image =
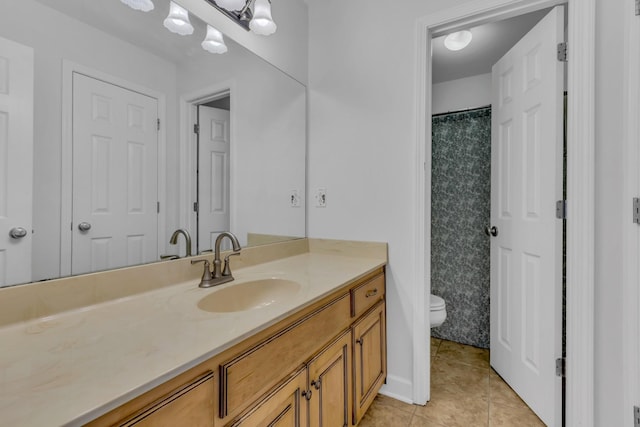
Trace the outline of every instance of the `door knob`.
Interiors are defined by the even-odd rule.
[[[496,226],[488,226],[485,228],[485,232],[488,236],[492,236],[496,237],[498,234],[498,230]]]
[[[11,238],[16,239],[20,239],[26,237],[27,233],[26,229],[22,227],[15,227],[10,230],[9,234]]]
[[[91,228],[91,224],[86,222],[82,222],[78,224],[78,228],[81,232],[85,232],[90,230]]]

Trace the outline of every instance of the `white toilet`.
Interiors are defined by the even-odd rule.
[[[430,301],[430,327],[432,328],[440,326],[444,323],[447,315],[446,310],[446,305],[444,299],[438,296],[431,294]]]

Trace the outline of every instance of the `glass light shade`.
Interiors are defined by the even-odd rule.
[[[221,54],[227,52],[228,48],[224,42],[223,36],[221,32],[209,25],[207,25],[207,33],[205,38],[201,45],[203,49],[211,53],[217,54]]]
[[[250,29],[255,33],[261,35],[268,35],[272,34],[276,31],[277,27],[271,16],[271,6],[269,0],[256,0],[254,6],[253,17],[249,24]]]
[[[456,51],[460,50],[464,48],[471,42],[472,38],[472,32],[465,30],[453,33],[446,36],[444,43],[446,48],[452,51]]]
[[[164,26],[172,32],[182,35],[189,35],[193,33],[194,29],[189,20],[188,14],[187,10],[178,5],[172,1],[170,3],[170,11],[168,16],[164,21]]]
[[[246,0],[215,0],[215,3],[220,7],[225,9],[229,11],[238,11],[243,9],[246,4]]]
[[[144,12],[148,12],[154,9],[154,5],[152,1],[150,0],[119,0],[123,3],[135,10],[139,10]]]

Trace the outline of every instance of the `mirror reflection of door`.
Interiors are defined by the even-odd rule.
[[[158,187],[157,183],[158,135],[158,99],[78,73],[73,74],[73,200],[72,245],[72,274],[79,274],[155,261],[158,257]]]
[[[222,232],[230,230],[230,126],[229,97],[227,97],[198,106],[198,180],[198,207],[197,212],[198,234],[198,251],[213,249],[216,237]]]
[[[31,207],[32,199],[33,160],[34,58],[33,48],[0,37],[0,287],[18,283],[30,282],[31,277],[32,211]]]

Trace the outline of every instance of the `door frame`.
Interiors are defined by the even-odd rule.
[[[196,214],[193,209],[193,203],[197,198],[197,184],[194,172],[197,167],[196,153],[197,137],[193,130],[193,124],[198,120],[197,109],[198,105],[226,96],[230,96],[230,127],[229,131],[230,147],[230,160],[229,164],[230,172],[229,193],[230,229],[234,230],[235,222],[235,191],[234,166],[236,158],[234,145],[232,141],[236,140],[236,108],[233,94],[236,90],[236,82],[234,78],[179,96],[179,129],[180,149],[179,156],[180,160],[179,181],[179,206],[184,207],[179,210],[179,224],[186,227],[192,236],[197,235],[197,221]],[[192,250],[195,250],[196,239],[192,239]]]
[[[569,215],[567,222],[567,364],[565,409],[567,425],[593,426],[594,422],[594,202],[595,177],[594,158],[595,134],[594,115],[595,107],[595,0],[475,0],[419,18],[416,25],[417,48],[416,97],[417,110],[416,151],[416,198],[417,202],[415,251],[417,258],[415,276],[416,283],[414,301],[425,301],[416,304],[413,316],[414,351],[413,364],[413,390],[415,403],[423,404],[429,399],[430,367],[428,331],[426,308],[430,302],[431,273],[430,250],[431,195],[425,191],[431,187],[431,149],[432,81],[431,44],[432,36],[498,19],[504,19],[559,4],[568,4],[568,43],[569,47],[568,82],[567,149],[569,153],[567,167],[567,208]]]
[[[625,41],[623,93],[625,94],[623,116],[625,134],[623,144],[623,204],[621,208],[623,215],[623,316],[622,322],[623,332],[623,356],[624,414],[630,413],[633,406],[640,405],[640,368],[637,363],[640,358],[640,316],[638,309],[640,302],[640,290],[638,286],[640,279],[640,226],[633,223],[628,215],[632,198],[640,196],[640,173],[637,162],[640,158],[640,125],[637,120],[640,115],[640,84],[637,79],[640,69],[640,18],[631,13],[635,7],[635,0],[625,0]]]
[[[158,133],[158,156],[157,160],[158,192],[158,201],[161,207],[158,217],[157,233],[158,239],[156,256],[159,258],[162,242],[166,241],[166,214],[167,210],[166,195],[166,128],[167,124],[166,107],[166,95],[163,93],[72,61],[63,59],[62,66],[62,103],[61,156],[61,201],[60,224],[60,277],[71,276],[72,258],[72,231],[70,227],[73,216],[72,202],[73,198],[73,96],[73,73],[77,73],[156,99],[158,103],[158,116],[161,124]]]

